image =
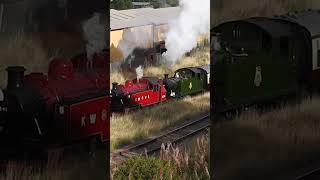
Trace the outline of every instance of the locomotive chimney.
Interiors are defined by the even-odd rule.
[[[6,70],[8,74],[8,78],[7,87],[8,90],[12,90],[23,87],[24,84],[23,80],[24,76],[25,68],[21,66],[11,66],[6,69]]]
[[[115,82],[113,82],[112,85],[112,89],[115,90],[117,85],[119,84]]]
[[[168,79],[169,74],[164,74],[164,79]]]

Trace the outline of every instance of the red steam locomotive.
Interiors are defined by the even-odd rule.
[[[96,54],[90,62],[85,55],[81,55],[71,59],[72,60],[62,58],[52,60],[49,66],[48,74],[36,73],[31,73],[24,76],[25,67],[8,67],[8,83],[6,89],[1,93],[5,96],[0,100],[0,137],[2,142],[26,143],[49,144],[67,144],[79,141],[99,141],[103,143],[109,140],[109,106],[110,102],[109,95],[109,82],[108,73],[109,69],[107,60],[108,56],[105,52],[104,54]]]
[[[143,77],[139,79],[127,80],[124,85],[118,85],[117,83],[113,83],[113,86],[111,92],[112,97],[111,104],[111,112],[120,112],[125,111],[132,108],[139,108],[156,104],[166,101],[166,90],[162,80],[156,77]]]

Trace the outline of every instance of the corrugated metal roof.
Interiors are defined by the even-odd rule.
[[[177,18],[180,12],[180,7],[171,7],[167,8],[161,8],[157,9],[149,8],[131,9],[127,10],[117,10],[111,9],[110,12],[110,25],[111,31],[113,30],[117,30],[126,28],[142,26],[150,25],[154,24],[155,25],[165,24],[169,23],[173,19]]]
[[[320,34],[320,22],[319,24],[320,18],[320,11],[314,10],[310,10],[308,11],[296,12],[287,14],[285,15],[277,16],[277,18],[288,20],[289,20],[307,28],[311,34],[311,36],[315,36]]]

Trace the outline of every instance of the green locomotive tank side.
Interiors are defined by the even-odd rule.
[[[195,76],[187,79],[182,79],[178,85],[179,91],[178,89],[178,93],[180,97],[185,96],[192,94],[198,93],[204,91],[204,86],[203,81],[201,77],[201,74],[196,74]]]
[[[203,92],[207,90],[208,84],[208,75],[206,71],[200,67],[188,67],[190,68],[186,68],[178,69],[175,73],[174,77],[166,79],[165,77],[164,82],[166,86],[167,92],[167,96],[173,98],[177,98],[186,96]]]
[[[223,58],[218,60],[214,66],[215,72],[214,78],[219,79],[219,81],[215,83],[216,87],[216,92],[224,94],[216,94],[216,97],[223,97],[223,99],[218,99],[216,105],[221,108],[225,109],[253,103],[254,102],[265,101],[287,95],[291,93],[295,93],[298,85],[297,80],[296,82],[297,72],[294,66],[295,62],[281,59],[281,56],[276,57],[268,54],[261,53],[257,54],[251,54],[246,57],[218,56],[216,57]]]

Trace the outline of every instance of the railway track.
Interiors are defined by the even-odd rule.
[[[314,169],[299,176],[293,179],[294,180],[319,180],[320,178],[320,168],[315,168],[317,169]]]
[[[115,110],[110,110],[111,113],[116,113],[123,114],[133,112],[137,112],[138,110],[145,109],[149,109],[153,108],[162,104],[170,103],[170,102],[178,100],[182,100],[187,97],[193,97],[201,95],[205,95],[203,94],[210,92],[208,91],[204,91],[204,92],[192,94],[186,96],[175,98],[168,98],[167,100],[151,105],[150,105],[143,107],[140,106],[130,107],[125,108],[123,111]]]
[[[185,124],[175,128],[160,135],[147,140],[139,144],[135,145],[113,152],[110,157],[111,157],[111,166],[119,164],[125,160],[126,159],[136,155],[143,154],[153,155],[161,150],[161,145],[164,143],[172,143],[172,144],[180,142],[199,133],[203,131],[210,126],[210,115],[205,115],[203,116]]]

